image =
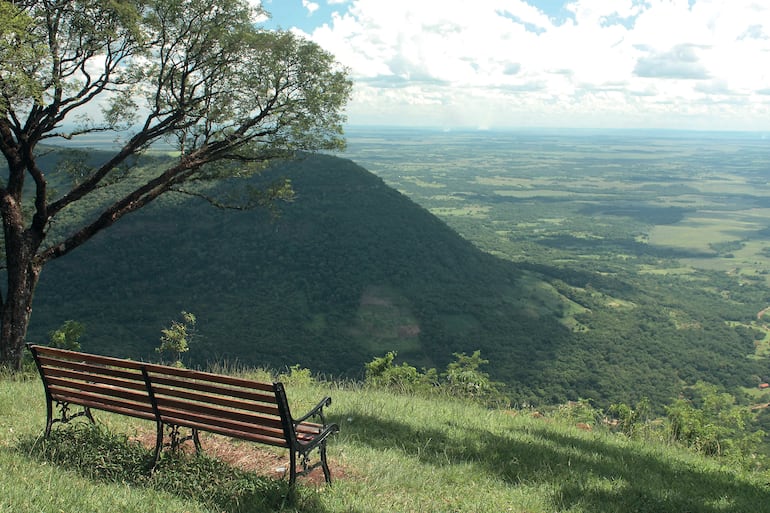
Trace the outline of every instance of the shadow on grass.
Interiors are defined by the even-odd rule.
[[[154,471],[151,471],[153,457],[151,452],[140,444],[129,440],[125,435],[114,434],[101,427],[83,423],[75,424],[53,431],[48,439],[30,436],[21,439],[15,448],[17,452],[40,461],[52,462],[69,470],[73,470],[90,479],[106,482],[126,483],[172,494],[184,499],[196,501],[213,510],[234,513],[262,513],[287,510],[308,513],[325,513],[316,493],[301,486],[292,494],[286,481],[273,479],[245,471],[204,455],[164,454]]]
[[[552,490],[550,499],[556,511],[569,510],[574,507],[591,513],[718,513],[733,512],[770,513],[770,487],[755,485],[741,480],[729,471],[720,472],[696,467],[678,459],[663,460],[639,450],[609,445],[578,436],[571,436],[543,427],[527,427],[511,430],[509,435],[452,426],[446,432],[430,428],[419,428],[403,423],[348,412],[339,414],[341,418],[355,416],[355,421],[347,424],[345,431],[350,438],[375,449],[396,449],[424,463],[440,466],[461,462],[476,466],[480,472],[495,476],[511,485],[546,485],[543,489]],[[457,431],[457,436],[446,434]]]

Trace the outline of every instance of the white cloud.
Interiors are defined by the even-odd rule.
[[[579,0],[566,3],[567,19],[555,20],[534,6],[536,0],[478,0],[471,5],[461,0],[351,0],[343,14],[335,14],[330,23],[317,28],[310,36],[350,68],[356,84],[354,100],[349,109],[350,121],[407,124],[466,125],[602,125],[679,126],[691,128],[769,128],[770,90],[770,6],[755,0]]]
[[[305,9],[309,12],[307,13],[311,15],[321,7],[318,3],[307,0],[302,0],[302,4]]]

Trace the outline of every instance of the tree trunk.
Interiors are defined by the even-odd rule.
[[[0,305],[0,366],[5,366],[15,370],[21,369],[24,346],[31,313],[34,291],[37,285],[42,265],[37,261],[36,252],[42,242],[44,234],[33,227],[25,230],[20,204],[6,195],[0,202],[0,209],[2,213],[5,238],[6,270],[7,289]]]
[[[0,318],[0,364],[15,370],[21,370],[23,351],[30,319],[33,294],[39,278],[40,268],[30,263],[12,272],[9,267],[8,272],[8,280],[9,286],[5,300],[2,306],[2,314]]]

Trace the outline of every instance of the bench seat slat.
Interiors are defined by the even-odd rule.
[[[320,433],[325,427],[321,424],[305,422],[299,424],[295,427],[298,436],[306,434],[314,435]]]
[[[261,443],[282,448],[290,448],[288,442],[282,437],[270,436],[258,433],[235,430],[222,426],[209,425],[205,429],[198,427],[197,429],[237,439]],[[186,417],[177,418],[170,416],[165,419],[170,423],[187,427],[191,427],[184,424]]]

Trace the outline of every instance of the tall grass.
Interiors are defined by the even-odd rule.
[[[43,389],[36,380],[1,379],[0,390],[0,512],[154,512],[272,511],[323,512],[437,512],[599,513],[634,512],[665,513],[770,512],[768,476],[719,466],[718,462],[670,446],[649,444],[598,431],[585,432],[572,425],[545,418],[534,418],[525,411],[490,410],[451,398],[412,397],[359,387],[314,383],[297,374],[288,391],[292,407],[299,413],[326,393],[334,397],[329,416],[342,427],[328,450],[335,482],[329,488],[301,478],[297,496],[288,497],[286,483],[246,472],[210,458],[167,457],[154,475],[146,471],[147,449],[140,448],[125,435],[149,427],[132,420],[95,412],[102,427],[73,426],[57,432],[47,443],[39,440],[44,421]]]

